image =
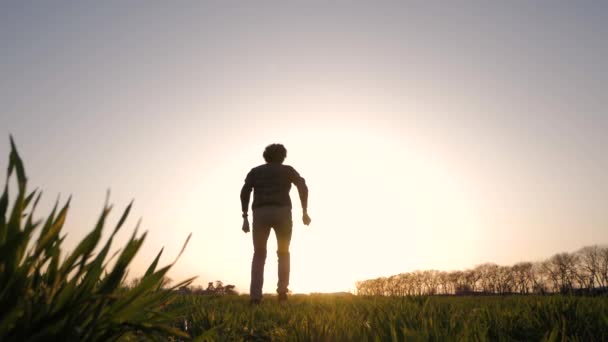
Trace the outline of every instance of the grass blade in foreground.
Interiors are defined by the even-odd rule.
[[[123,248],[112,270],[108,273],[104,272],[107,256],[114,237],[125,221],[131,208],[131,203],[125,210],[109,239],[103,244],[103,248],[93,257],[94,251],[101,241],[102,232],[111,207],[106,204],[96,226],[67,257],[61,257],[65,252],[62,248],[63,238],[61,234],[69,209],[69,200],[57,214],[58,202],[46,220],[35,221],[32,216],[40,194],[37,190],[27,194],[27,179],[24,167],[11,136],[11,149],[4,191],[0,199],[0,341],[101,341],[145,339],[165,340],[169,337],[189,337],[186,333],[178,329],[174,323],[184,314],[168,305],[178,296],[175,292],[161,288],[163,277],[174,263],[157,270],[158,258],[153,261],[138,286],[129,289],[122,285],[129,265],[143,244],[146,233],[139,235],[135,232]],[[18,192],[9,211],[9,181],[14,173],[17,179]],[[33,232],[40,226],[40,230],[36,239]],[[189,279],[179,284],[187,285],[194,279]]]

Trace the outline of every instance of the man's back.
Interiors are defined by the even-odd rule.
[[[254,198],[252,206],[253,209],[265,206],[287,206],[291,209],[292,205],[289,193],[292,183],[296,184],[301,198],[308,190],[305,181],[292,166],[276,163],[267,163],[256,167],[251,170],[246,177],[244,189],[246,193],[242,193],[242,200],[249,201],[248,195],[252,188],[254,192]]]

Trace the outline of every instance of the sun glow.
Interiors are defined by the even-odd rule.
[[[293,282],[295,291],[339,291],[353,288],[355,281],[368,277],[398,273],[417,268],[458,266],[458,255],[467,255],[475,251],[453,253],[471,242],[470,236],[475,236],[479,227],[476,217],[476,203],[470,193],[465,190],[469,187],[449,168],[422,151],[399,149],[403,145],[386,136],[381,139],[360,139],[356,131],[350,136],[341,136],[340,144],[330,143],[331,137],[316,136],[315,143],[291,147],[299,150],[296,159],[304,161],[299,164],[311,181],[311,210],[313,225],[308,228],[297,224],[292,245]]]

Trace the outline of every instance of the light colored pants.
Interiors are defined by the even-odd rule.
[[[277,249],[278,263],[278,276],[277,293],[287,293],[288,291],[290,268],[290,258],[289,247],[292,234],[292,221],[291,208],[287,206],[268,206],[266,207],[260,207],[253,210],[253,229],[252,234],[254,250],[251,273],[250,295],[252,299],[261,299],[264,279],[264,269],[267,252],[267,242],[270,234],[270,230],[274,229],[277,240],[278,250]]]

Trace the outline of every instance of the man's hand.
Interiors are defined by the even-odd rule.
[[[245,234],[246,233],[250,232],[250,227],[249,222],[247,217],[243,218],[243,221],[242,230]]]
[[[311,219],[307,212],[304,212],[302,218],[302,222],[303,220],[304,225],[308,226],[311,222]]]

